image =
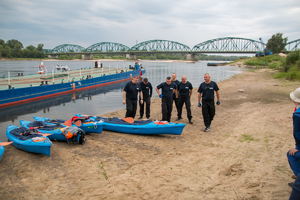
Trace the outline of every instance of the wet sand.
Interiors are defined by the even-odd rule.
[[[210,132],[203,132],[204,127],[201,109],[197,107],[197,88],[194,89],[192,99],[192,112],[194,125],[188,124],[185,108],[183,111],[183,119],[179,122],[187,124],[181,136],[165,135],[132,135],[105,131],[101,134],[87,134],[86,145],[69,144],[62,142],[53,142],[50,157],[28,153],[17,149],[11,145],[6,148],[5,154],[0,166],[0,199],[225,199],[288,199],[291,189],[286,183],[294,181],[286,156],[286,152],[295,145],[292,133],[292,115],[294,106],[289,97],[289,93],[299,86],[299,82],[272,79],[272,70],[262,69],[257,69],[237,75],[229,79],[218,83],[220,89],[221,105],[216,107],[216,115],[213,121]],[[160,99],[153,99],[151,107],[151,119],[161,119],[161,106]],[[125,109],[104,115],[110,117],[115,116],[123,118],[125,114]],[[171,120],[175,123],[176,111],[174,107]]]

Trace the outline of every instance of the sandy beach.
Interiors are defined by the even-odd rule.
[[[194,124],[189,124],[184,107],[183,112],[183,119],[179,122],[187,124],[181,136],[165,135],[132,135],[105,131],[101,134],[87,134],[86,145],[53,142],[50,157],[28,153],[17,149],[11,145],[6,148],[5,154],[0,166],[0,199],[173,199],[232,199],[241,200],[272,199],[287,200],[292,190],[287,183],[295,180],[291,178],[293,174],[287,162],[286,153],[295,143],[292,134],[292,114],[294,110],[294,106],[289,97],[289,93],[299,87],[299,82],[272,79],[273,71],[266,69],[255,69],[232,77],[224,81],[218,83],[220,90],[221,105],[216,107],[216,115],[212,124],[210,132],[203,132],[204,126],[201,110],[197,105],[197,85],[194,89],[192,99],[192,112]],[[161,104],[160,99],[153,99],[151,107],[151,120],[161,119]],[[125,117],[125,109],[102,116],[111,117],[115,116],[121,118]],[[175,123],[176,111],[174,107],[171,120]],[[203,76],[199,74],[199,83],[203,81]]]

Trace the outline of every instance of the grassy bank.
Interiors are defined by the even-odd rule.
[[[290,53],[285,57],[282,56],[277,54],[274,55],[270,55],[262,57],[256,57],[241,59],[234,62],[237,62],[242,61],[245,65],[250,66],[263,67],[267,67],[271,69],[275,69],[279,72],[274,75],[274,78],[279,78],[291,80],[295,80],[299,81],[300,79],[300,50],[295,50]]]

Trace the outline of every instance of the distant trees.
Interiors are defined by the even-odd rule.
[[[277,33],[271,36],[273,37],[269,39],[267,44],[266,45],[268,50],[270,50],[274,53],[279,53],[283,50],[284,50],[288,39],[287,37],[285,38],[282,37],[283,33]]]
[[[44,58],[43,47],[45,45],[41,44],[38,44],[37,48],[32,45],[27,46],[24,50],[23,44],[19,41],[14,39],[9,40],[6,42],[2,39],[0,39],[0,57],[11,58]]]

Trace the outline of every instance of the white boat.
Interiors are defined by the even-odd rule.
[[[61,65],[57,64],[56,68],[55,66],[55,71],[60,72],[70,71],[70,68],[66,65]]]
[[[58,65],[60,64],[49,66],[45,66],[44,67],[43,62],[40,63],[42,64],[38,66],[39,68],[38,74],[45,74],[49,71],[47,71],[47,67],[52,67],[55,72],[63,72],[70,71],[70,68],[66,65]],[[55,65],[55,70],[54,68]]]

